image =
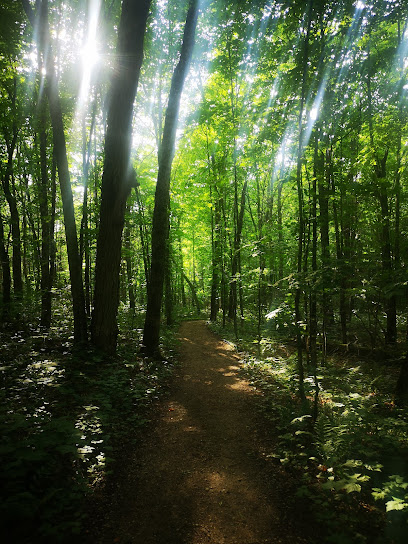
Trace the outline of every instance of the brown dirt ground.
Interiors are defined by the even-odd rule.
[[[170,394],[160,405],[157,419],[146,439],[123,470],[125,476],[111,498],[111,507],[93,543],[145,544],[292,544],[309,542],[301,530],[308,522],[292,498],[297,484],[288,480],[278,465],[268,460],[266,454],[273,446],[264,431],[265,423],[256,408],[257,394],[239,375],[239,357],[230,346],[210,332],[203,321],[183,322],[180,330],[181,350],[181,363],[172,382]]]

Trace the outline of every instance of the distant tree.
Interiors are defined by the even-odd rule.
[[[9,258],[8,253],[6,247],[6,242],[4,234],[3,218],[0,213],[0,254],[2,270],[2,293],[3,313],[3,317],[6,318],[8,317],[9,310],[11,298],[11,274]]]
[[[144,327],[143,341],[144,349],[147,354],[153,355],[157,353],[159,347],[160,331],[160,317],[163,294],[163,288],[165,273],[164,264],[166,260],[169,229],[169,207],[171,170],[174,154],[176,133],[181,95],[192,55],[195,37],[195,32],[198,15],[198,0],[191,0],[187,14],[179,61],[173,73],[162,138],[159,150],[159,167],[155,197],[155,204],[153,216],[152,235],[152,247],[151,268],[149,284],[146,317]]]
[[[22,272],[21,251],[20,217],[15,193],[14,182],[14,162],[19,133],[17,106],[17,76],[15,74],[5,87],[9,103],[7,121],[3,123],[1,128],[6,146],[6,151],[7,159],[1,181],[3,189],[10,211],[10,218],[12,242],[12,247],[13,251],[12,256],[13,283],[14,293],[16,296],[21,297],[23,288]]]
[[[25,11],[32,26],[38,30],[36,35],[46,71],[45,82],[45,91],[48,101],[53,132],[53,143],[58,173],[63,209],[65,230],[73,307],[74,323],[74,339],[77,344],[87,343],[87,327],[80,255],[79,254],[78,242],[73,199],[68,161],[61,102],[51,43],[48,15],[48,0],[41,0],[37,1],[37,11],[33,11],[29,0],[21,0]]]

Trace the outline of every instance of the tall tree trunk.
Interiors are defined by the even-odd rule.
[[[166,326],[172,326],[174,322],[174,318],[173,314],[174,308],[173,300],[172,277],[172,261],[170,258],[171,247],[170,246],[170,241],[169,239],[166,249],[165,272],[165,306]]]
[[[194,307],[195,305],[197,312],[197,314],[200,314],[201,309],[195,286],[193,282],[189,279],[187,275],[183,272],[183,276],[185,280],[191,291],[192,299],[192,303]]]
[[[159,166],[155,197],[155,204],[153,216],[152,237],[152,248],[151,267],[146,316],[143,337],[144,351],[152,356],[158,352],[160,335],[160,314],[163,294],[164,270],[163,263],[165,259],[168,234],[169,208],[169,200],[171,169],[174,153],[176,132],[181,94],[191,58],[194,44],[196,26],[198,15],[198,0],[191,0],[187,14],[179,62],[173,73],[161,144],[159,152]]]
[[[398,99],[398,121],[397,144],[396,162],[395,171],[395,208],[394,239],[394,270],[397,279],[401,270],[401,261],[400,248],[401,234],[400,230],[401,216],[401,176],[402,154],[402,128],[406,119],[404,104],[403,100],[401,99],[405,92],[404,89],[405,80],[404,73],[404,59],[403,48],[401,47],[402,37],[406,32],[408,25],[407,21],[401,30],[401,21],[398,19],[398,50],[400,54],[399,64],[400,77]],[[393,312],[397,317],[397,296],[394,292],[391,296],[390,305]],[[395,330],[395,338],[397,338],[397,330]]]
[[[140,240],[142,251],[143,260],[145,276],[146,284],[147,291],[150,279],[150,256],[149,251],[147,230],[146,228],[143,205],[140,198],[139,188],[136,186],[135,190],[139,221],[139,228]]]
[[[316,168],[318,161],[318,132],[316,129],[316,137],[314,155],[314,167],[311,191],[311,211],[312,233],[312,259],[311,257],[312,273],[313,278],[310,293],[310,306],[309,329],[310,365],[316,374],[317,362],[317,300],[316,283],[317,261],[317,180],[317,175]]]
[[[40,287],[41,273],[41,250],[39,238],[39,233],[33,215],[33,205],[30,192],[28,177],[25,166],[26,165],[22,165],[23,173],[20,179],[20,193],[19,198],[21,205],[21,213],[23,224],[23,234],[21,238],[22,242],[22,263],[23,273],[25,280],[25,284],[29,289],[31,285],[31,277],[34,277],[34,282],[36,290]],[[28,224],[32,239],[28,243]],[[13,183],[13,194],[15,194],[15,187]],[[32,246],[29,252],[27,252],[28,246]],[[29,273],[28,269],[33,272]],[[26,257],[29,253],[29,258]]]
[[[50,209],[50,261],[49,265],[50,269],[49,285],[49,289],[50,295],[56,276],[56,268],[57,248],[55,236],[56,207],[57,185],[56,179],[57,175],[57,169],[55,156],[54,153],[52,158],[51,173],[51,186]]]
[[[49,185],[47,158],[46,106],[43,97],[39,97],[40,102],[39,107],[39,141],[40,163],[39,197],[40,209],[41,231],[41,326],[47,329],[51,326],[51,271],[50,266],[51,244],[51,216],[48,203]]]
[[[181,239],[180,233],[178,233],[178,243],[179,261],[180,279],[181,299],[182,307],[185,308],[187,304],[186,299],[185,287],[184,280],[184,266]],[[180,227],[180,221],[179,223],[179,229]]]
[[[21,241],[20,228],[20,222],[16,199],[11,186],[13,174],[13,166],[14,154],[17,146],[18,130],[14,121],[11,134],[4,133],[7,150],[7,162],[4,176],[2,179],[2,184],[4,192],[10,211],[10,219],[12,239],[12,259],[13,281],[14,294],[18,297],[21,297],[23,288],[22,275]],[[14,78],[13,85],[13,89],[10,95],[13,112],[15,113],[15,107],[17,90],[16,83],[16,78]]]
[[[337,264],[339,279],[339,308],[341,331],[342,344],[347,345],[347,318],[348,312],[346,294],[349,270],[350,248],[350,230],[346,216],[347,212],[344,205],[343,189],[340,190],[340,213],[338,213],[338,207],[335,194],[336,190],[334,182],[332,187],[333,203],[333,214],[335,230]]]
[[[231,273],[229,295],[229,302],[228,317],[233,320],[235,336],[238,337],[237,322],[237,291],[238,253],[240,249],[240,242],[241,232],[238,233],[239,211],[238,183],[237,166],[237,134],[236,111],[236,79],[234,84],[235,73],[232,66],[231,55],[231,33],[227,45],[229,65],[229,72],[230,86],[229,91],[233,133],[233,180],[234,192],[233,215],[234,241],[233,249],[231,247]]]
[[[11,276],[10,263],[8,253],[6,247],[6,241],[4,235],[3,218],[0,212],[0,255],[2,270],[2,300],[3,306],[2,310],[3,318],[6,319],[8,318],[11,299]]]
[[[389,151],[387,147],[382,157],[380,157],[374,141],[372,102],[371,77],[370,73],[367,78],[368,118],[370,141],[374,155],[374,177],[375,183],[374,192],[378,199],[381,210],[381,242],[382,278],[381,280],[383,291],[387,292],[393,279],[393,265],[391,249],[390,219],[387,189],[386,184],[387,162]],[[386,316],[386,326],[385,341],[388,343],[395,343],[397,338],[396,311],[396,299],[391,295],[385,293],[384,300],[384,304]]]
[[[211,321],[216,321],[219,307],[220,274],[222,267],[221,242],[220,236],[221,234],[221,207],[220,198],[217,192],[214,202],[214,209],[212,213],[212,269],[211,292],[211,298],[210,317]]]
[[[265,262],[263,234],[264,220],[261,199],[261,192],[259,176],[256,165],[256,193],[257,199],[256,203],[257,207],[257,221],[253,220],[256,230],[257,246],[259,258],[259,266],[257,292],[257,329],[258,353],[260,356],[261,348],[261,329],[263,321],[263,316],[265,304],[265,287],[264,276]]]
[[[382,266],[383,276],[382,280],[384,291],[389,290],[390,284],[393,280],[393,266],[391,250],[390,224],[388,198],[386,188],[383,183],[382,174],[385,179],[385,171],[386,155],[383,159],[384,167],[384,171],[380,174],[378,168],[376,169],[379,182],[378,196],[381,209],[382,231]],[[397,338],[396,313],[396,298],[392,295],[386,294],[385,299],[385,307],[387,322],[385,339],[387,343],[395,343]]]
[[[144,38],[150,4],[150,0],[138,1],[124,0],[119,27],[117,54],[118,62],[111,86],[105,143],[105,158],[102,185],[100,217],[96,259],[94,305],[91,328],[92,342],[96,347],[109,354],[115,353],[118,333],[117,314],[119,303],[120,270],[122,239],[127,198],[136,181],[130,159],[133,105],[135,99],[143,57]]]
[[[403,405],[408,405],[408,352],[403,361],[401,366],[399,375],[396,386],[396,400],[398,404]]]
[[[64,221],[73,308],[74,324],[74,340],[76,344],[82,344],[87,342],[87,330],[81,264],[78,246],[78,242],[73,199],[68,162],[61,104],[51,45],[48,18],[48,0],[39,0],[37,17],[33,12],[29,0],[21,0],[25,11],[34,29],[38,18],[39,30],[38,35],[39,47],[42,52],[46,69],[45,92],[48,99],[53,133],[54,150],[58,172],[63,208]]]
[[[331,162],[332,154],[330,149],[326,149],[325,153],[319,158],[317,171],[318,177],[319,225],[321,245],[322,277],[322,303],[323,325],[323,335],[326,337],[328,325],[333,319],[333,314],[331,306],[330,287],[331,282],[330,279],[331,274],[330,263],[329,217],[329,191],[331,176],[331,170],[332,166]]]
[[[283,233],[282,210],[282,196],[283,180],[279,179],[278,183],[277,192],[277,206],[278,240],[278,279],[282,280],[284,276],[284,262]]]
[[[91,123],[88,140],[86,133],[85,115],[83,116],[82,125],[82,162],[83,194],[82,217],[80,235],[80,246],[81,264],[84,260],[85,267],[84,272],[85,304],[86,313],[88,317],[91,315],[90,302],[90,277],[91,273],[89,234],[88,190],[89,180],[89,173],[92,139],[95,127],[96,111],[96,95],[92,105]]]
[[[231,282],[230,287],[229,310],[229,318],[234,320],[235,333],[237,334],[236,318],[237,310],[237,289],[241,244],[241,240],[245,207],[245,203],[247,186],[247,179],[246,179],[242,188],[239,211],[236,214],[236,221],[235,230],[233,251],[231,269]]]
[[[310,294],[309,336],[310,364],[314,380],[315,391],[312,416],[314,423],[318,418],[318,409],[319,387],[317,375],[317,332],[318,328],[317,317],[317,301],[316,274],[318,269],[317,264],[317,248],[318,244],[317,227],[317,176],[316,168],[318,161],[318,130],[316,130],[316,136],[314,156],[314,165],[313,178],[311,190],[312,195],[311,210],[312,234],[312,256],[311,261],[313,278],[311,284]]]
[[[302,75],[302,83],[298,121],[298,144],[297,157],[296,180],[298,200],[298,240],[297,263],[297,271],[298,277],[295,292],[295,319],[296,323],[298,386],[299,396],[303,405],[306,401],[304,387],[303,347],[303,338],[301,326],[302,322],[301,303],[302,288],[301,287],[301,278],[303,262],[303,252],[305,228],[304,219],[304,211],[302,179],[303,145],[303,116],[306,97],[306,91],[309,51],[309,44],[312,15],[313,0],[309,0],[307,10],[307,29],[303,44]]]
[[[124,242],[124,257],[126,265],[127,286],[129,302],[129,307],[131,310],[135,310],[135,295],[133,275],[132,256],[132,252],[130,236],[130,228],[127,223],[125,227]]]

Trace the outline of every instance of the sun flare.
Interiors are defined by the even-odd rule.
[[[97,45],[95,39],[94,39],[87,42],[80,52],[80,57],[83,71],[86,73],[92,72],[93,70],[98,64],[100,60],[100,56]]]

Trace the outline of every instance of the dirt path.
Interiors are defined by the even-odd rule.
[[[163,403],[157,424],[129,469],[126,486],[114,500],[119,515],[107,522],[107,529],[100,543],[143,544],[245,544],[299,543],[307,541],[295,533],[295,524],[290,519],[281,489],[282,479],[279,469],[262,459],[262,442],[256,430],[259,425],[259,416],[254,408],[255,394],[246,381],[238,377],[239,359],[228,344],[221,341],[208,330],[204,322],[183,322],[180,331],[182,364],[174,381],[169,398]]]

